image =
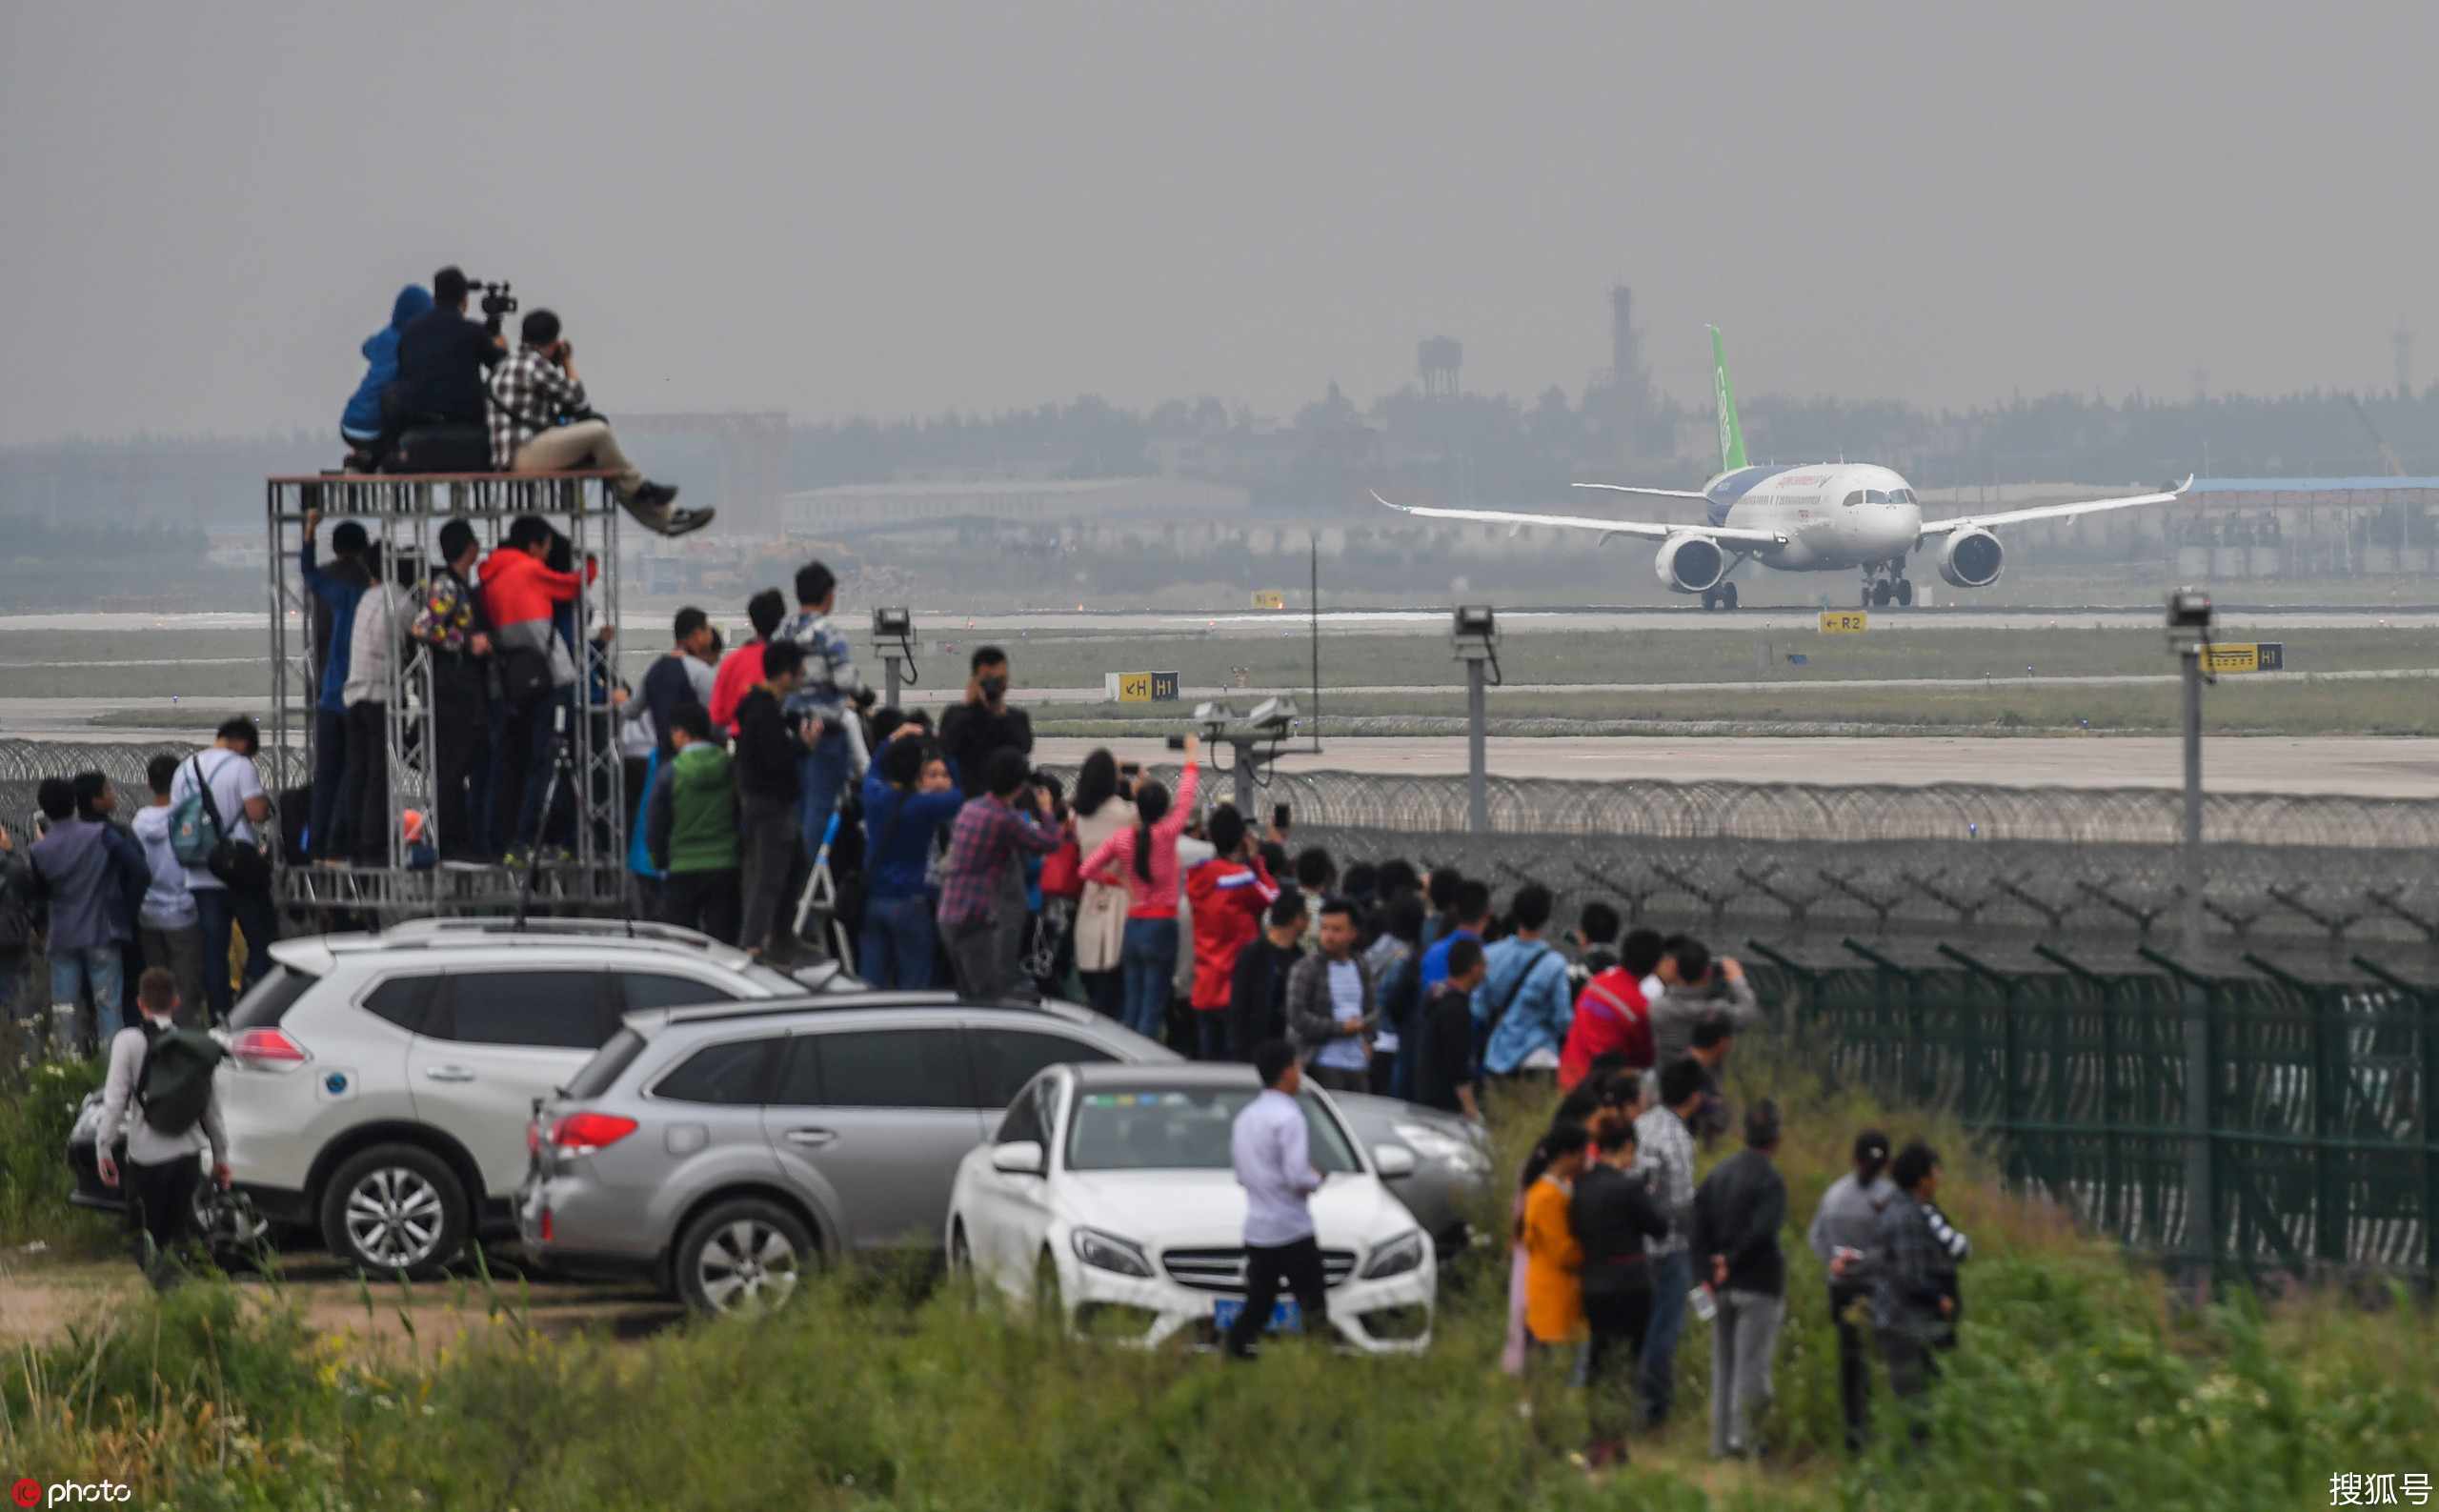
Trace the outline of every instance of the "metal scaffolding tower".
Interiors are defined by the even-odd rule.
[[[574,836],[563,845],[549,845],[530,875],[526,865],[438,863],[447,837],[439,835],[432,649],[408,635],[416,604],[401,609],[386,702],[387,858],[380,866],[292,862],[287,846],[274,847],[275,895],[285,908],[346,910],[374,915],[383,922],[438,914],[499,912],[525,904],[550,912],[619,910],[628,902],[623,858],[628,815],[615,714],[607,700],[617,680],[615,640],[604,643],[597,633],[619,620],[617,506],[604,471],[531,475],[472,474],[272,476],[267,483],[272,700],[260,756],[276,793],[310,787],[315,766],[317,686],[310,640],[314,598],[303,580],[300,558],[306,512],[317,508],[326,521],[355,519],[379,549],[386,577],[401,555],[414,559],[424,579],[439,569],[438,533],[451,518],[468,521],[488,556],[518,515],[538,515],[569,538],[578,573],[589,556],[598,561],[598,577],[579,603],[574,687],[560,691],[567,760],[560,786],[573,798]]]

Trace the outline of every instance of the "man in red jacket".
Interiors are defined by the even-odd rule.
[[[482,563],[478,594],[507,688],[507,696],[494,712],[488,805],[490,854],[504,857],[519,842],[537,842],[544,818],[538,812],[551,766],[554,708],[577,680],[574,656],[555,631],[553,618],[556,606],[575,601],[597,566],[588,559],[585,576],[546,566],[555,534],[546,520],[527,514],[512,522],[505,543]],[[517,674],[538,675],[547,670],[547,685],[537,692]]]
[[[1662,938],[1654,930],[1639,929],[1629,933],[1620,948],[1618,963],[1591,978],[1579,997],[1561,1058],[1557,1080],[1562,1091],[1570,1091],[1585,1077],[1597,1056],[1612,1051],[1624,1053],[1629,1066],[1649,1070],[1654,1063],[1654,1046],[1649,1020],[1649,1003],[1641,983],[1658,965],[1663,948]]]
[[[1219,854],[1187,872],[1185,886],[1191,909],[1195,971],[1190,1001],[1197,1027],[1197,1058],[1213,1061],[1226,1059],[1226,1024],[1234,969],[1240,950],[1259,933],[1262,913],[1280,893],[1256,850],[1241,815],[1233,805],[1223,803],[1210,812],[1206,836]]]

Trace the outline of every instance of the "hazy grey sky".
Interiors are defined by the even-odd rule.
[[[2429,5],[1450,5],[1347,0],[1326,5],[50,6],[10,4],[0,30],[0,440],[332,427],[394,291],[450,260],[559,310],[604,408],[782,407],[800,419],[1002,409],[1095,393],[1126,406],[1205,392],[1281,415],[1334,378],[1361,400],[1410,380],[1418,338],[1443,332],[1464,341],[1466,387],[1529,395],[1607,363],[1606,286],[1634,285],[1654,377],[1690,398],[1707,387],[1703,323],[1724,327],[1741,389],[1962,404],[2065,389],[2187,393],[2197,365],[2214,391],[2389,386],[2399,312],[2425,330],[2422,382],[2439,370],[2439,145],[2429,76],[2439,15]]]

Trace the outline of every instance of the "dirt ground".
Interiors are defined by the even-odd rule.
[[[416,1284],[404,1293],[395,1281],[364,1285],[324,1254],[292,1251],[277,1258],[277,1287],[255,1276],[239,1276],[237,1284],[271,1306],[284,1299],[300,1302],[311,1329],[387,1347],[408,1344],[407,1320],[413,1319],[414,1342],[426,1349],[446,1339],[498,1325],[478,1278]],[[127,1259],[64,1260],[10,1255],[0,1265],[0,1348],[53,1341],[112,1300],[138,1296],[145,1283]],[[532,1325],[549,1335],[565,1336],[591,1329],[622,1339],[637,1338],[675,1324],[685,1316],[680,1305],[638,1285],[550,1279],[520,1283],[494,1270],[496,1290],[512,1306],[521,1299]]]

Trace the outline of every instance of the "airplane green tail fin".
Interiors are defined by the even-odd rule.
[[[1710,333],[1714,352],[1718,437],[1722,473],[1731,472],[1748,465],[1723,351],[1723,340],[1718,328],[1710,327]]]

